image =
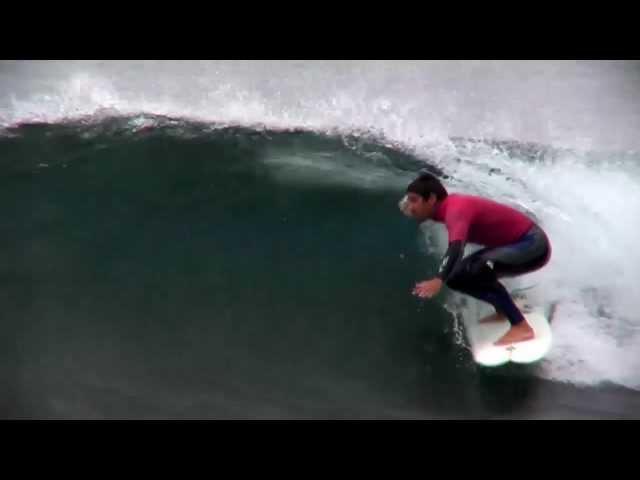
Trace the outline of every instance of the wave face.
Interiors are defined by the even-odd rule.
[[[638,254],[640,187],[636,134],[639,120],[637,63],[528,63],[289,62],[285,63],[5,62],[0,64],[0,140],[3,206],[1,262],[5,365],[2,371],[13,391],[1,405],[9,416],[415,417],[511,415],[545,417],[558,411],[547,393],[564,384],[588,389],[612,384],[633,390],[640,388]],[[484,372],[469,359],[459,318],[474,311],[449,291],[432,301],[419,302],[409,294],[414,283],[433,274],[444,249],[444,231],[430,223],[419,228],[400,214],[396,204],[408,181],[425,168],[442,175],[450,190],[488,195],[529,212],[547,229],[555,252],[549,267],[522,280],[523,284],[536,283],[539,302],[559,301],[554,320],[554,351],[540,365]]]

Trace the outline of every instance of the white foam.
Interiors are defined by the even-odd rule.
[[[261,124],[276,128],[304,127],[319,130],[340,128],[380,132],[390,139],[413,146],[445,140],[451,135],[538,141],[549,145],[591,148],[640,148],[637,132],[640,126],[640,62],[421,62],[405,61],[383,62],[271,62],[267,61],[173,62],[140,61],[102,62],[0,62],[2,95],[0,101],[0,122],[7,124],[28,120],[56,121],[73,115],[90,115],[102,109],[115,109],[125,114],[143,112],[224,123]],[[5,106],[6,98],[13,99]]]
[[[545,375],[551,378],[583,383],[613,382],[632,388],[640,388],[640,287],[638,280],[640,225],[635,219],[640,218],[640,176],[636,167],[615,162],[590,164],[582,157],[567,152],[552,162],[534,163],[522,161],[486,149],[476,153],[478,161],[460,165],[456,173],[462,179],[476,179],[463,187],[476,193],[482,193],[534,213],[547,231],[553,246],[553,257],[545,269],[506,284],[513,286],[537,283],[534,295],[541,302],[559,301],[554,320],[554,346],[543,365]],[[459,296],[453,294],[448,308],[469,315],[472,310],[463,307]],[[502,175],[479,175],[479,167],[487,163],[502,170]],[[428,239],[441,253],[445,247],[442,232]],[[505,177],[510,175],[519,181],[507,181]]]

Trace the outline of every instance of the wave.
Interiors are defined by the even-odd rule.
[[[157,168],[166,168],[166,163],[193,161],[190,149],[198,149],[201,164],[215,164],[217,158],[236,159],[216,171],[215,185],[237,168],[259,169],[260,175],[284,189],[335,189],[386,196],[395,200],[418,171],[425,168],[444,177],[450,189],[486,195],[511,204],[535,216],[547,230],[554,246],[554,257],[548,267],[525,280],[539,284],[540,302],[558,301],[555,346],[539,374],[551,379],[590,384],[607,381],[635,388],[639,386],[637,350],[639,345],[638,298],[634,266],[640,262],[634,247],[640,232],[633,222],[620,220],[620,212],[632,219],[640,215],[637,162],[634,156],[594,160],[572,151],[555,149],[541,145],[506,141],[454,138],[421,156],[374,135],[316,133],[303,130],[280,131],[226,126],[153,115],[94,117],[62,123],[22,125],[6,130],[11,134],[1,139],[5,153],[2,160],[5,181],[14,173],[52,172],[73,166],[75,162],[97,170],[93,185],[104,188],[117,172],[131,174],[133,178],[120,177],[130,196],[139,185],[155,177]],[[443,251],[445,239],[442,229],[427,224],[416,243],[428,257],[425,265],[434,265]],[[142,155],[146,160],[138,169],[110,166],[114,149],[121,155]],[[381,212],[380,224],[397,225],[395,207]],[[163,145],[172,145],[178,159],[159,161],[154,155],[164,158]],[[329,218],[338,206],[332,198],[326,198],[324,218]],[[451,298],[442,301],[458,312],[465,310]],[[264,225],[263,235],[276,226]],[[186,200],[199,193],[188,192]],[[354,219],[361,214],[353,210]],[[458,330],[458,341],[464,342]]]
[[[305,399],[328,391],[354,394],[353,412],[389,409],[401,416],[423,411],[415,384],[437,385],[433,398],[451,397],[450,381],[472,385],[479,373],[466,354],[459,316],[470,316],[472,310],[452,294],[417,306],[408,294],[411,284],[433,270],[444,248],[443,231],[428,224],[419,229],[398,214],[396,203],[410,178],[424,168],[444,178],[449,189],[486,195],[526,211],[546,227],[555,251],[549,266],[522,281],[536,284],[540,302],[557,301],[554,350],[543,363],[525,373],[525,377],[586,385],[609,383],[640,389],[637,276],[640,202],[638,62],[0,62],[0,179],[5,210],[2,224],[5,315],[6,348],[27,379],[56,376],[36,359],[78,370],[79,381],[101,391],[115,384],[131,398],[137,385],[147,385],[147,395],[170,396],[157,373],[150,385],[141,366],[123,380],[110,364],[124,371],[154,358],[155,368],[187,373],[197,363],[200,383],[217,376],[222,384],[205,394],[193,385],[171,401],[184,406],[201,394],[236,412],[241,404],[274,412],[287,410],[286,374],[297,381],[300,401],[291,411],[304,411]],[[29,399],[46,398],[38,389],[24,393]],[[464,404],[473,392],[461,389],[459,403]],[[67,358],[70,352],[87,365],[85,369]],[[214,365],[236,365],[230,375]],[[45,345],[38,339],[44,331],[53,340]],[[483,407],[468,405],[477,414]]]

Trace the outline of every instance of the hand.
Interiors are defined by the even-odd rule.
[[[421,298],[431,297],[437,294],[441,288],[443,283],[440,278],[433,278],[433,279],[417,283],[412,292],[412,294],[417,296]]]

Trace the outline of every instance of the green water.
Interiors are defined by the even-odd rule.
[[[531,368],[478,369],[457,337],[451,315],[442,307],[447,291],[432,301],[419,301],[410,294],[414,284],[434,273],[439,256],[426,256],[416,225],[401,215],[396,204],[419,162],[410,155],[366,141],[328,137],[302,132],[260,132],[244,129],[212,129],[207,126],[176,122],[148,129],[132,129],[130,119],[112,119],[92,124],[25,125],[0,138],[0,264],[1,380],[6,389],[0,404],[0,417],[15,418],[478,418],[526,415],[540,399],[539,388],[547,383],[536,378]]]

